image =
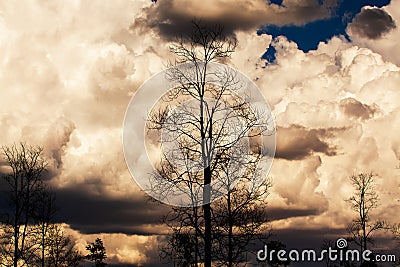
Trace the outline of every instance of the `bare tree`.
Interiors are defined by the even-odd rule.
[[[7,199],[9,206],[2,220],[2,226],[0,238],[1,257],[0,266],[37,266],[43,267],[47,266],[52,267],[76,266],[83,259],[73,247],[74,243],[70,238],[64,235],[62,228],[54,223],[56,210],[55,203],[55,195],[46,184],[44,180],[44,174],[46,170],[47,163],[42,154],[44,148],[31,146],[23,143],[2,148],[9,167],[8,171],[3,177],[6,185]]]
[[[31,224],[34,223],[33,216],[36,206],[35,200],[41,190],[43,185],[42,180],[42,174],[45,172],[47,163],[42,156],[43,148],[30,146],[22,143],[19,145],[13,145],[9,147],[3,147],[3,151],[10,169],[8,173],[3,177],[9,187],[8,202],[10,210],[4,223],[3,239],[8,240],[4,250],[12,260],[13,267],[17,267],[23,265],[28,265],[33,258],[37,248],[32,236],[34,234],[31,230]]]
[[[351,204],[352,209],[357,213],[357,218],[352,220],[348,227],[348,231],[350,234],[350,240],[355,242],[360,248],[361,252],[367,250],[368,243],[373,243],[372,234],[376,231],[385,228],[386,223],[381,220],[371,221],[371,213],[378,205],[379,197],[374,187],[376,174],[372,173],[361,173],[357,175],[351,175],[350,180],[354,188],[355,192],[347,201]]]
[[[260,137],[268,127],[253,131],[255,127],[265,126],[258,118],[264,118],[269,121],[267,112],[263,110],[252,110],[248,102],[250,96],[237,93],[245,86],[238,77],[236,72],[226,67],[216,70],[211,68],[212,61],[225,61],[234,50],[237,41],[231,36],[225,35],[223,29],[218,27],[209,28],[199,23],[193,22],[193,33],[191,37],[180,38],[169,47],[177,57],[176,63],[191,63],[183,67],[175,66],[169,69],[167,78],[178,85],[170,91],[156,104],[156,112],[151,113],[147,123],[149,134],[162,136],[164,151],[153,177],[152,189],[162,199],[181,192],[176,191],[178,185],[189,189],[184,193],[191,203],[182,208],[173,208],[171,213],[164,220],[173,230],[174,234],[167,250],[170,255],[180,255],[182,261],[191,266],[196,266],[200,262],[204,262],[204,267],[211,267],[212,260],[218,260],[218,256],[213,257],[213,249],[221,239],[216,240],[218,232],[228,231],[227,243],[231,242],[228,266],[232,266],[234,260],[240,257],[233,255],[234,228],[238,229],[238,220],[253,216],[257,227],[245,230],[244,223],[241,231],[254,231],[265,222],[263,211],[249,208],[254,204],[259,204],[267,194],[257,190],[262,186],[256,182],[251,190],[228,193],[244,176],[249,180],[262,174],[255,172],[258,160],[263,156],[260,149],[246,150],[250,142]],[[189,238],[192,248],[174,250],[173,245]],[[211,202],[221,198],[213,211]],[[238,168],[234,175],[228,171],[233,169]],[[216,207],[225,204],[225,210]],[[213,223],[218,220],[220,225]],[[242,250],[236,253],[242,255]],[[269,185],[264,184],[268,189]]]
[[[73,241],[70,236],[66,235],[62,226],[57,224],[53,224],[49,226],[47,234],[47,247],[45,261],[47,265],[45,266],[54,267],[74,267],[78,266],[84,257],[75,249]]]
[[[223,197],[211,203],[212,211],[212,252],[213,266],[245,266],[250,257],[249,252],[250,245],[255,245],[257,241],[264,243],[267,241],[270,235],[270,228],[268,224],[268,218],[266,210],[266,198],[270,185],[270,181],[266,180],[255,190],[249,188],[248,183],[243,182],[238,184]],[[178,266],[198,266],[198,263],[204,261],[204,218],[202,210],[197,207],[174,207],[162,221],[172,230],[172,234],[167,238],[167,243],[161,247],[161,258],[166,259]]]
[[[200,241],[189,231],[184,232],[184,228],[180,228],[179,231],[177,228],[168,238],[167,243],[164,243],[161,249],[160,255],[161,259],[166,261],[166,263],[173,263],[174,266],[196,266],[198,261],[199,260],[195,258],[198,257],[198,251],[199,244],[194,243]]]
[[[34,224],[32,227],[35,234],[36,243],[39,247],[38,260],[41,267],[46,267],[46,252],[51,249],[49,240],[52,237],[49,232],[54,223],[54,217],[56,213],[55,200],[55,195],[46,185],[42,185],[36,196],[34,200],[36,204],[36,208],[33,212],[33,216]]]
[[[266,211],[267,205],[267,198],[271,184],[270,179],[266,179],[260,184],[256,184],[252,178],[256,171],[258,157],[254,157],[253,160],[248,160],[242,164],[247,164],[247,171],[241,176],[242,180],[237,184],[234,183],[240,173],[236,168],[230,169],[225,169],[226,179],[227,193],[213,203],[213,221],[215,225],[214,242],[216,250],[214,254],[219,266],[227,266],[229,267],[241,265],[245,265],[248,257],[249,245],[255,241],[261,241],[265,244],[270,235],[270,230],[268,224],[268,216]],[[259,173],[255,175],[263,175]]]

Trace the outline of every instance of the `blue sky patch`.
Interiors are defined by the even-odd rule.
[[[360,0],[355,1],[351,0],[343,0],[335,11],[332,18],[311,22],[302,26],[289,25],[280,27],[275,25],[266,25],[260,28],[257,32],[259,35],[264,34],[269,34],[273,36],[273,38],[283,35],[290,41],[294,41],[302,51],[307,52],[311,50],[315,50],[320,42],[328,40],[335,36],[342,35],[349,39],[345,31],[347,25],[361,10],[365,6],[373,6],[382,7],[389,4],[390,0]],[[275,49],[271,46],[263,56],[266,59],[270,62],[275,61]],[[282,5],[282,1],[278,0],[271,0],[271,3]]]

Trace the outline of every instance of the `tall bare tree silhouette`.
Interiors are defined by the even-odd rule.
[[[171,45],[170,49],[177,57],[176,64],[186,63],[188,65],[174,65],[167,71],[167,79],[175,82],[177,86],[164,95],[156,105],[148,119],[147,127],[149,136],[161,136],[163,144],[163,153],[158,163],[152,179],[152,191],[162,199],[176,193],[177,186],[188,188],[187,197],[191,202],[184,207],[175,207],[164,220],[174,231],[169,247],[164,250],[164,256],[181,257],[181,261],[195,267],[200,261],[207,267],[211,266],[213,261],[221,261],[221,251],[215,252],[218,241],[227,242],[228,246],[226,265],[231,266],[242,257],[243,248],[239,251],[234,251],[234,238],[249,230],[254,238],[255,232],[260,231],[266,220],[263,208],[250,208],[256,204],[265,204],[264,199],[268,194],[269,182],[255,182],[251,178],[266,176],[255,167],[263,156],[260,137],[267,132],[272,131],[269,111],[252,109],[249,103],[250,95],[241,95],[237,94],[245,85],[238,77],[237,72],[227,67],[213,68],[212,63],[227,60],[236,47],[236,41],[233,36],[225,35],[222,27],[210,27],[199,22],[193,22],[193,35],[181,37]],[[174,245],[186,243],[187,247],[174,250]],[[235,185],[242,186],[242,190],[233,191]],[[254,227],[244,228],[246,220]],[[245,177],[246,190],[240,182]],[[246,240],[243,244],[244,248],[250,242]],[[210,203],[218,199],[215,205]],[[189,238],[190,242],[181,242]]]

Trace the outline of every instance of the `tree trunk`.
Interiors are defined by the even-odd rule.
[[[211,171],[210,162],[209,151],[206,150],[205,142],[207,142],[206,137],[206,131],[204,125],[204,97],[203,99],[204,91],[204,83],[203,81],[202,90],[202,95],[200,99],[200,132],[202,140],[201,145],[203,164],[204,169],[203,194],[203,202],[208,204],[203,204],[204,220],[205,227],[204,232],[204,267],[211,267],[212,258],[211,251],[212,243],[211,214],[210,197],[211,191]],[[208,141],[211,141],[212,137],[212,128],[209,131]],[[212,120],[208,123],[212,126]],[[205,76],[206,70],[205,68],[204,74]]]
[[[18,242],[19,238],[18,235],[19,229],[18,225],[14,225],[14,252],[13,265],[14,267],[18,267],[18,261],[19,257],[18,248]]]
[[[42,223],[41,236],[41,241],[42,245],[41,250],[41,266],[44,267],[45,267],[45,227],[44,223]]]
[[[228,209],[228,221],[229,225],[228,234],[228,267],[232,267],[233,265],[233,223],[232,219],[231,202],[231,194],[230,190],[228,190],[227,197],[228,197],[227,201]]]
[[[205,226],[204,239],[205,244],[204,251],[205,254],[204,259],[204,266],[207,267],[211,267],[212,258],[211,255],[212,240],[211,235],[211,215],[210,196],[211,187],[204,187],[203,196],[203,201],[208,204],[203,205],[204,215]],[[204,171],[204,185],[207,186],[206,185],[210,186],[211,184],[211,171],[210,166],[207,166],[205,170]]]
[[[366,227],[366,222],[367,218],[365,212],[366,214],[365,199],[365,195],[364,188],[361,195],[361,214],[362,214],[361,218],[362,228],[363,237],[362,244],[363,242],[362,248],[362,252],[364,252],[367,248],[367,244]]]
[[[14,197],[16,202],[15,203],[15,214],[13,230],[14,230],[14,250],[13,265],[14,267],[18,267],[19,251],[19,229],[20,231],[19,222],[19,218],[20,208],[19,203],[20,199],[18,188],[18,179],[17,175],[14,175]]]
[[[195,234],[195,251],[194,263],[196,267],[198,266],[198,262],[199,244],[199,237],[197,228],[198,224],[198,208],[196,207],[193,208],[195,219],[195,224],[194,222],[195,228],[194,230]]]

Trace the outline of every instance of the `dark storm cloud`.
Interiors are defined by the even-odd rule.
[[[104,195],[91,193],[88,185],[81,184],[74,187],[64,188],[61,189],[53,188],[56,198],[57,213],[56,218],[56,223],[67,223],[74,229],[86,234],[99,233],[119,233],[145,235],[160,234],[144,226],[148,225],[156,225],[160,223],[161,217],[169,211],[169,206],[148,201],[142,193],[125,198],[115,198]],[[5,174],[0,169],[0,217],[11,211],[7,201],[9,186],[1,176]]]
[[[88,234],[95,233],[119,233],[144,235],[159,234],[145,229],[144,225],[153,224],[159,224],[161,218],[169,209],[167,206],[147,201],[146,197],[141,193],[123,199],[119,198],[108,197],[104,195],[91,194],[89,189],[84,185],[73,187],[56,190],[56,203],[60,208],[58,215],[59,222],[64,222],[69,224],[72,228]]]
[[[364,8],[353,20],[349,26],[351,31],[362,37],[366,37],[370,39],[378,39],[384,35],[384,34],[389,32],[396,27],[395,21],[393,19],[388,13],[381,9],[377,8]]]
[[[161,36],[167,39],[175,38],[177,36],[186,36],[191,34],[192,30],[191,21],[195,19],[200,19],[205,26],[214,25],[219,25],[223,27],[227,34],[232,34],[237,30],[244,30],[255,29],[260,26],[268,24],[281,25],[303,25],[309,22],[330,17],[333,9],[337,6],[337,1],[330,0],[321,2],[316,0],[290,1],[283,1],[282,5],[273,4],[268,1],[256,0],[248,0],[230,1],[226,0],[210,1],[164,0],[143,9],[142,15],[136,18],[133,28],[139,28],[145,31],[149,28],[157,30]]]
[[[351,117],[355,118],[359,118],[363,120],[369,119],[370,118],[374,115],[377,110],[377,109],[368,105],[364,104],[353,98],[347,98],[342,100],[341,99],[340,106],[341,108],[345,114]]]
[[[275,208],[270,208],[272,209],[268,209],[268,217],[269,221],[272,221],[284,219],[296,217],[307,216],[319,215],[319,214],[323,213],[324,210],[314,209],[295,209]]]
[[[292,125],[288,127],[277,127],[277,144],[275,157],[290,160],[301,160],[315,152],[322,153],[329,156],[333,156],[336,155],[336,148],[327,143],[325,139],[332,137],[334,132],[342,130],[338,128],[318,129],[308,129],[302,126],[296,125]]]

